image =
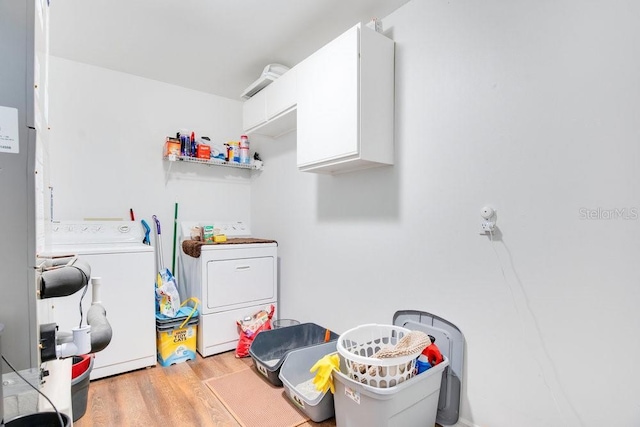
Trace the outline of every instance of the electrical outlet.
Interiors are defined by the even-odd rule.
[[[490,232],[493,232],[495,228],[495,222],[489,221],[483,221],[481,224],[482,234]]]

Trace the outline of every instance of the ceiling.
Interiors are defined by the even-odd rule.
[[[259,77],[266,65],[276,63],[291,67],[358,22],[368,22],[374,17],[383,18],[410,0],[116,0],[60,0],[52,3],[50,11],[50,51],[52,55],[214,94],[233,99],[240,99],[240,94]]]

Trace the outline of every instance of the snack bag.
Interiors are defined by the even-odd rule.
[[[240,338],[236,350],[236,357],[241,358],[249,356],[249,349],[255,337],[260,331],[273,329],[271,327],[271,322],[275,309],[274,305],[271,305],[268,309],[268,311],[262,310],[242,320],[236,322],[240,330]]]
[[[181,306],[180,298],[174,277],[168,269],[163,269],[158,274],[156,284],[156,303],[158,312],[168,317],[175,317]]]

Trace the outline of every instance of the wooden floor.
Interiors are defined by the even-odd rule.
[[[129,426],[198,427],[214,426],[227,427],[235,427],[240,426],[222,404],[204,383],[205,380],[242,370],[252,365],[251,358],[235,359],[235,352],[231,351],[202,359],[198,354],[196,361],[189,361],[167,367],[158,366],[96,380],[90,382],[87,400],[87,408],[84,416],[74,423],[74,427],[125,427]],[[307,422],[301,426],[335,426],[335,417],[322,423]]]

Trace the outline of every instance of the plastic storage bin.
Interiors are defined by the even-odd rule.
[[[283,384],[287,397],[314,422],[321,422],[334,416],[334,407],[333,396],[330,391],[323,393],[316,390],[312,381],[315,376],[310,370],[316,362],[326,355],[336,352],[336,340],[327,343],[310,346],[289,352],[281,367],[279,377]]]
[[[329,332],[327,341],[334,341],[338,339],[337,334],[325,328],[313,323],[304,323],[299,325],[295,325],[283,328],[262,331],[256,335],[249,349],[249,353],[258,371],[262,373],[273,385],[282,386],[283,384],[279,377],[280,369],[288,353],[293,350],[313,345],[321,344],[325,342],[325,335]]]
[[[60,419],[56,412],[40,412],[38,413],[29,414],[16,417],[4,424],[5,427],[32,427],[36,426],[41,427],[60,427]],[[68,416],[64,413],[60,413],[64,427],[71,427],[71,422]]]
[[[173,318],[169,318],[156,312],[156,325],[157,335],[156,339],[157,351],[157,359],[161,366],[170,366],[170,365],[196,359],[196,348],[198,316],[198,311],[194,309],[191,316],[181,316]],[[191,311],[191,308],[184,307],[180,310],[186,309]]]
[[[341,357],[341,372],[334,372],[333,376],[335,388],[334,402],[336,421],[336,425],[346,427],[364,426],[371,427],[406,426],[434,426],[436,421],[440,391],[443,373],[449,363],[447,359],[423,373],[417,375],[394,387],[386,388],[374,387],[357,382],[349,378],[346,366]]]
[[[464,337],[460,329],[450,322],[436,315],[422,311],[410,310],[404,310],[394,313],[393,324],[402,326],[408,329],[422,331],[434,337],[435,341],[443,356],[448,359],[449,366],[444,370],[436,422],[441,425],[454,425],[458,423],[462,384],[464,359]]]
[[[80,419],[85,414],[87,405],[88,391],[90,380],[90,376],[95,358],[91,355],[85,355],[81,356],[73,356],[72,375],[71,385],[72,401],[72,408],[73,420],[74,422]]]
[[[272,322],[273,329],[277,329],[279,328],[292,326],[300,324],[300,322],[294,319],[277,319]]]

